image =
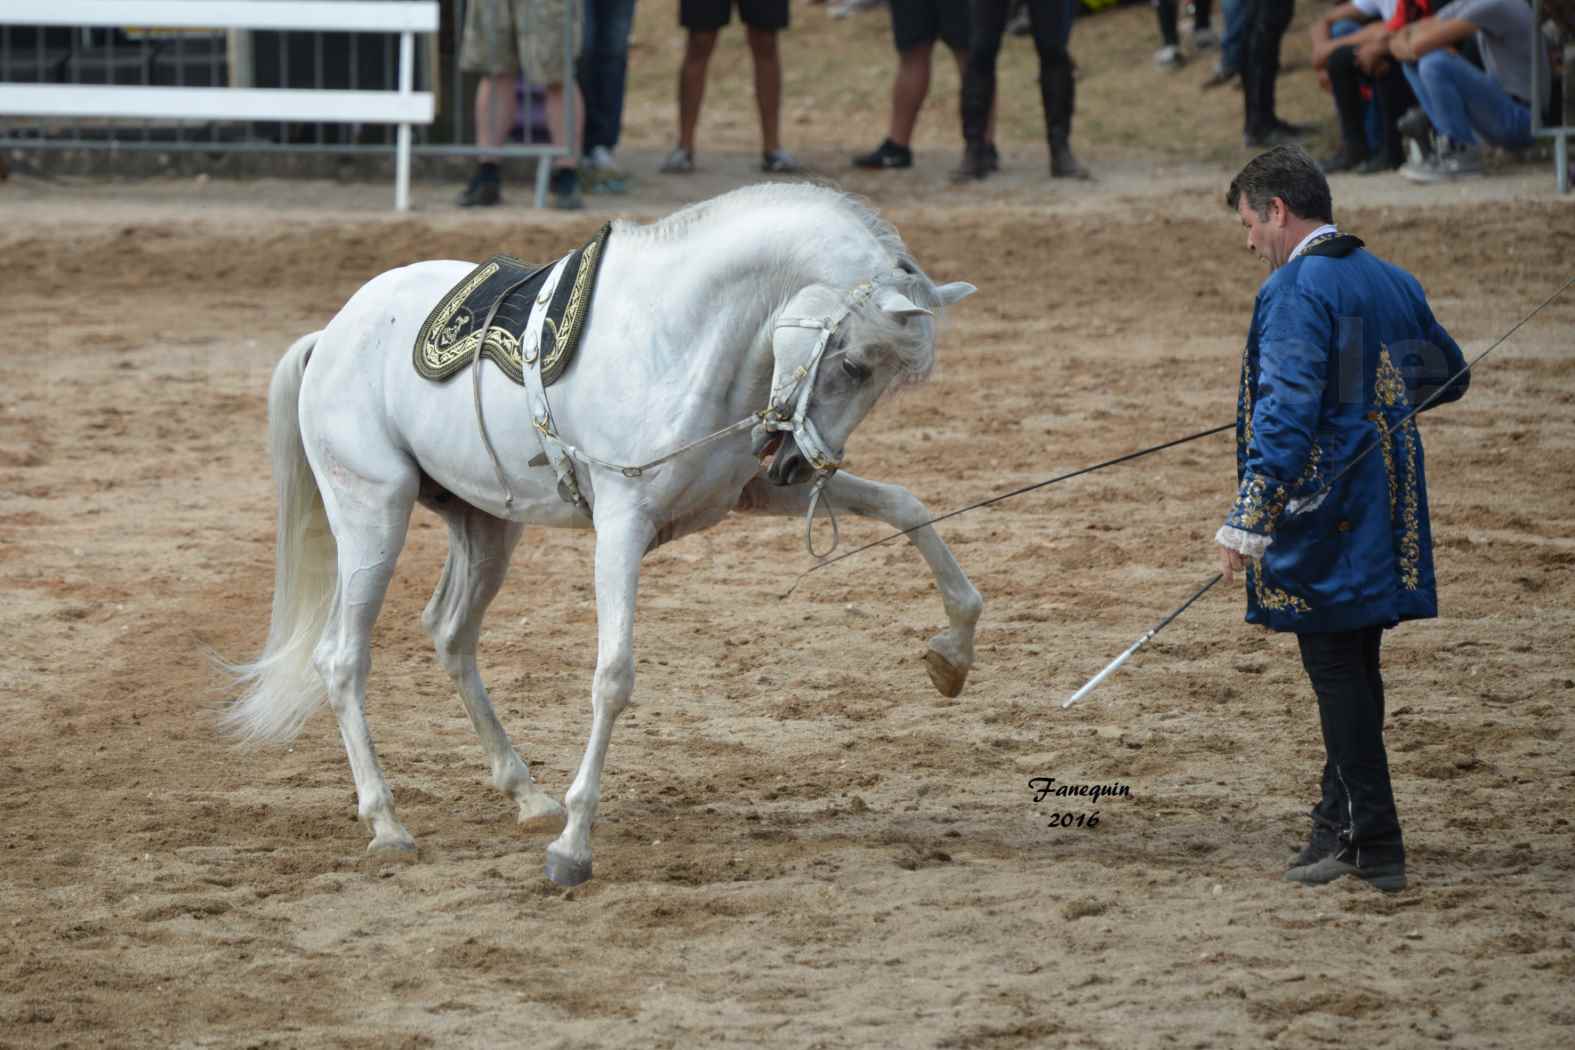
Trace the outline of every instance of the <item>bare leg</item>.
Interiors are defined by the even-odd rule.
[[[685,53],[679,71],[679,132],[678,145],[692,153],[694,149],[696,129],[705,90],[707,66],[717,38],[717,31],[702,32],[690,31],[687,38]]]
[[[892,142],[904,147],[909,146],[918,116],[929,91],[933,42],[928,42],[899,53],[898,68],[893,87],[892,111],[888,137]]]
[[[933,527],[922,527],[907,536],[928,563],[940,591],[949,623],[948,629],[930,639],[925,659],[930,678],[940,692],[949,697],[959,695],[974,661],[974,633],[983,605],[981,598]],[[901,530],[926,522],[931,516],[924,505],[903,487],[866,480],[843,471],[836,474],[827,485],[822,499],[830,499],[836,508],[879,520]],[[757,476],[746,485],[739,504],[740,510],[776,514],[802,515],[808,507],[810,486],[778,487]]]
[[[563,808],[534,782],[525,761],[519,756],[495,713],[478,670],[476,652],[483,616],[506,576],[510,555],[524,527],[495,518],[467,505],[434,505],[450,527],[450,548],[439,583],[421,619],[434,642],[439,660],[451,676],[488,757],[493,785],[516,801],[520,823],[561,814]]]
[[[599,496],[597,508],[597,534],[595,574],[598,627],[598,661],[593,683],[593,723],[586,751],[565,801],[569,815],[562,834],[547,849],[546,875],[558,885],[573,886],[590,879],[592,870],[591,828],[600,796],[600,779],[613,725],[629,701],[634,685],[633,635],[640,562],[656,531],[635,509],[619,507]]]
[[[753,61],[755,92],[761,127],[763,151],[769,154],[780,149],[780,107],[782,88],[782,75],[776,31],[759,29],[747,27],[747,38]]]
[[[483,76],[478,85],[475,103],[475,113],[478,146],[490,149],[500,148],[506,140],[516,115],[515,73]],[[496,154],[480,158],[485,161],[498,161]]]
[[[554,145],[563,145],[567,141],[566,126],[563,118],[564,84],[548,84],[546,88],[546,114],[550,138]],[[583,151],[584,101],[577,82],[574,86],[574,117],[577,130],[575,136],[576,149],[572,155],[554,158],[553,168],[577,168],[576,154]]]
[[[415,842],[395,814],[391,795],[378,762],[365,716],[365,685],[371,662],[370,637],[403,543],[416,491],[414,470],[409,476],[387,480],[361,478],[356,485],[337,490],[322,484],[324,502],[338,548],[338,587],[328,625],[314,653],[314,662],[327,686],[329,701],[337,719],[357,789],[359,818],[374,831],[369,850],[413,851]],[[325,475],[314,467],[321,483]]]

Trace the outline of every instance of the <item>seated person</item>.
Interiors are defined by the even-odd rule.
[[[1339,150],[1320,164],[1325,174],[1354,170],[1367,174],[1391,170],[1402,165],[1405,147],[1397,124],[1401,116],[1415,100],[1399,64],[1391,60],[1388,48],[1389,36],[1427,13],[1427,0],[1351,0],[1328,11],[1312,28],[1312,63],[1323,87],[1333,95],[1340,124],[1342,142]],[[1377,149],[1370,142],[1362,88],[1369,88],[1379,125]]]
[[[1404,73],[1438,135],[1436,154],[1401,170],[1411,180],[1428,183],[1481,173],[1484,144],[1517,150],[1531,145],[1532,63],[1547,58],[1533,42],[1541,38],[1534,31],[1531,8],[1524,0],[1453,0],[1434,15],[1407,26],[1389,39],[1389,53],[1404,64]],[[1481,70],[1452,50],[1452,46],[1474,36],[1484,62]],[[1542,97],[1535,100],[1539,108],[1547,106],[1550,76],[1541,77]]]

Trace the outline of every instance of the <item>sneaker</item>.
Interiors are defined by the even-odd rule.
[[[1403,137],[1425,144],[1431,136],[1433,130],[1430,120],[1424,110],[1418,106],[1412,106],[1396,121],[1396,128]]]
[[[1195,49],[1204,50],[1216,47],[1219,42],[1219,34],[1209,26],[1195,30],[1192,36],[1192,44]]]
[[[578,171],[571,168],[558,168],[552,172],[549,185],[552,205],[557,210],[579,210],[584,208],[584,203],[580,193]]]
[[[1318,862],[1339,852],[1341,846],[1337,829],[1314,816],[1311,832],[1307,843],[1302,847],[1288,866],[1289,869],[1307,866]]]
[[[457,198],[456,202],[459,207],[489,207],[501,204],[500,180],[494,175],[478,171],[472,177],[466,187]]]
[[[804,170],[801,164],[786,150],[778,149],[773,151],[763,152],[762,157],[761,171],[770,174],[801,174]]]
[[[612,152],[608,147],[599,145],[593,148],[585,157],[581,167],[582,179],[588,191],[618,194],[625,193],[627,189],[627,175],[618,164]]]
[[[1217,65],[1209,77],[1202,82],[1201,89],[1207,90],[1227,84],[1239,78],[1238,70],[1228,69]]]
[[[674,174],[688,174],[694,172],[694,160],[693,153],[688,149],[680,146],[674,148],[669,154],[660,167],[661,173]]]
[[[865,169],[910,168],[913,162],[912,150],[908,147],[899,145],[887,138],[871,152],[852,157],[853,166]]]
[[[1185,65],[1186,60],[1179,47],[1174,45],[1167,45],[1155,52],[1153,59],[1155,65],[1162,68],[1179,69]]]
[[[1356,876],[1382,892],[1396,892],[1405,888],[1407,882],[1404,861],[1359,866],[1343,859],[1344,852],[1325,857],[1313,863],[1292,868],[1282,877],[1287,881],[1297,882],[1306,885],[1323,885],[1345,876]]]
[[[1440,135],[1436,156],[1421,159],[1420,164],[1414,161],[1406,164],[1401,170],[1403,175],[1412,181],[1427,184],[1483,174],[1483,150],[1479,145],[1456,143]]]
[[[1030,17],[1026,3],[1018,8],[1008,21],[1006,32],[1015,36],[1027,36],[1031,34],[1032,28]]]

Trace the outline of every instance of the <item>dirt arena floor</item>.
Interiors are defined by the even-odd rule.
[[[706,172],[677,187],[655,174],[661,135],[629,150],[638,192],[577,215],[454,211],[451,185],[419,184],[412,216],[388,214],[386,184],[11,179],[0,187],[0,315],[11,334],[0,354],[0,1004],[0,1047],[1215,1047],[1364,1045],[1559,1048],[1575,1045],[1575,778],[1569,761],[1575,697],[1575,291],[1547,309],[1486,360],[1466,400],[1424,417],[1442,617],[1387,636],[1390,755],[1410,853],[1412,887],[1388,898],[1355,883],[1303,890],[1278,878],[1305,829],[1321,757],[1315,708],[1291,639],[1244,626],[1240,591],[1211,593],[1078,708],[1057,704],[1211,574],[1211,536],[1233,495],[1231,439],[1225,434],[949,521],[941,529],[986,600],[975,674],[956,701],[933,692],[919,656],[945,618],[923,562],[905,543],[860,555],[777,597],[808,560],[797,521],[742,517],[653,553],[642,580],[637,697],[615,732],[596,835],[596,879],[566,892],[540,875],[549,832],[522,830],[486,780],[480,747],[416,620],[442,564],[445,530],[420,510],[377,634],[369,713],[386,772],[421,852],[408,864],[369,860],[337,731],[321,712],[291,748],[238,753],[213,730],[222,691],[204,647],[241,659],[262,645],[272,588],[273,496],[265,448],[265,389],[275,359],[375,272],[419,258],[556,255],[613,213],[650,217],[748,178],[748,153],[718,154]],[[906,484],[936,512],[1232,418],[1240,347],[1260,269],[1218,195],[1239,162],[1225,117],[1201,160],[1123,150],[1120,138],[1088,131],[1099,183],[1051,187],[1029,138],[981,193],[949,191],[938,147],[915,172],[843,178],[893,219],[932,275],[980,286],[949,320],[934,381],[879,405],[849,448],[857,472]],[[1338,219],[1380,253],[1415,271],[1468,355],[1487,347],[1571,274],[1575,212],[1540,164],[1433,193],[1392,178],[1335,180]],[[585,744],[595,643],[588,535],[530,530],[487,623],[481,661],[501,715],[547,788],[561,794]],[[1131,797],[1065,807],[1031,801],[1031,777],[1130,786]],[[804,150],[824,170],[845,156],[840,131]],[[1053,811],[1097,812],[1097,829],[1048,827]],[[844,520],[849,544],[886,530]],[[1151,33],[1148,10],[1119,16]]]

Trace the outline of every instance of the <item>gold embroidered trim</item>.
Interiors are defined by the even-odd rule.
[[[1386,472],[1391,522],[1396,511],[1398,486],[1394,456],[1392,436],[1386,430],[1382,414],[1375,410],[1368,414],[1368,418],[1375,428]]]
[[[553,348],[542,358],[541,367],[544,385],[549,385],[566,364],[565,356],[576,344],[590,298],[590,293],[599,262],[600,251],[611,228],[605,225],[600,235],[586,246],[582,253],[572,290],[560,321],[554,324],[549,317],[546,322],[554,336]]]
[[[1274,484],[1257,475],[1247,475],[1241,487],[1236,505],[1227,520],[1228,525],[1252,531],[1273,532],[1287,500],[1287,490],[1284,485]]]
[[[1419,570],[1420,556],[1418,443],[1414,420],[1408,420],[1401,431],[1406,461],[1405,498],[1403,521],[1404,529],[1400,544],[1399,556],[1400,572],[1403,584],[1407,590],[1417,590],[1420,585]]]
[[[1375,392],[1378,399],[1385,407],[1405,406],[1407,402],[1406,389],[1403,377],[1392,361],[1386,345],[1381,345],[1375,379]]]
[[[1248,575],[1259,605],[1264,608],[1277,611],[1288,611],[1299,614],[1303,614],[1312,612],[1310,605],[1303,599],[1278,588],[1269,587],[1264,584],[1262,571],[1258,561],[1249,561],[1248,566]]]

